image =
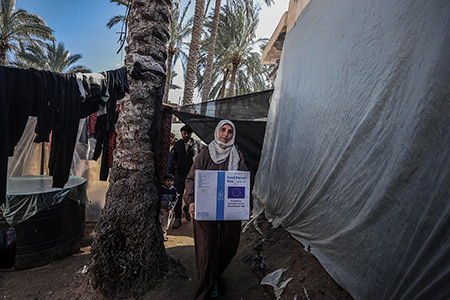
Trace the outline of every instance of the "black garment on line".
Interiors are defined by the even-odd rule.
[[[60,74],[59,96],[56,108],[56,122],[54,122],[49,163],[49,171],[53,178],[53,187],[63,188],[69,177],[78,130],[80,115],[80,93],[75,76],[71,75]]]
[[[50,172],[53,177],[53,187],[63,188],[69,177],[80,117],[85,117],[97,110],[102,97],[89,97],[81,103],[81,94],[74,74],[62,74],[46,71],[40,71],[33,69],[20,69],[0,66],[0,133],[4,140],[0,148],[0,204],[5,203],[7,169],[8,157],[13,155],[14,149],[22,135],[29,116],[37,116],[37,121],[35,142],[49,141],[49,133],[53,131],[49,166]],[[114,76],[118,89],[116,101],[121,98],[128,89],[128,83],[126,67],[118,70],[110,71]]]
[[[21,69],[0,66],[0,104],[2,108],[0,114],[0,133],[4,140],[0,148],[0,204],[5,202],[8,156],[14,155],[14,148],[21,138],[29,116],[37,116],[36,136],[35,142],[49,141],[49,135],[53,130],[52,147],[49,168],[54,180],[53,187],[63,187],[69,176],[79,121],[82,112],[88,115],[99,108],[97,103],[90,101],[80,102],[80,91],[74,75],[56,73],[48,71],[41,71],[33,69]]]
[[[117,122],[118,116],[116,108],[117,101],[123,98],[129,91],[129,86],[127,74],[127,69],[124,67],[116,70],[107,71],[108,90],[110,97],[106,105],[106,115],[101,115],[97,117],[94,136],[97,141],[94,152],[93,159],[97,160],[103,152],[101,163],[100,175],[99,179],[102,181],[106,181],[109,174],[109,155],[112,150],[109,146],[109,140],[115,129],[115,123]]]
[[[14,148],[17,144],[24,131],[29,115],[31,112],[36,96],[34,93],[35,70],[25,70],[0,66],[0,135],[3,140],[0,147],[0,205],[5,202],[8,156],[12,156],[14,152]]]

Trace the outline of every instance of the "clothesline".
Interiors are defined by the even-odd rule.
[[[53,187],[63,188],[68,179],[78,130],[79,120],[99,110],[106,115],[110,127],[114,128],[116,116],[116,101],[122,98],[129,89],[126,67],[104,72],[102,78],[97,73],[79,74],[64,74],[47,71],[41,71],[33,69],[21,69],[0,66],[0,94],[1,108],[0,119],[0,133],[5,141],[0,148],[0,197],[0,204],[5,202],[7,165],[8,157],[13,155],[14,149],[22,135],[29,116],[37,116],[36,136],[34,142],[48,142],[52,131],[52,139],[49,166],[50,173],[53,177]]]
[[[5,199],[8,156],[13,156],[14,150],[22,135],[29,116],[37,116],[36,136],[34,142],[49,142],[52,131],[52,139],[49,166],[50,173],[53,177],[53,187],[62,188],[68,180],[80,120],[92,114],[96,114],[98,126],[102,131],[99,151],[110,149],[111,144],[115,144],[114,127],[117,117],[116,105],[118,100],[122,99],[129,90],[128,76],[134,79],[143,79],[142,73],[150,72],[165,79],[165,73],[161,66],[153,61],[151,57],[147,57],[136,54],[131,54],[130,59],[136,62],[133,65],[99,73],[87,73],[65,74],[48,71],[41,71],[34,69],[22,69],[0,66],[0,104],[2,108],[0,114],[0,136],[4,137],[4,142],[0,148],[0,204],[4,203]],[[102,159],[102,168],[108,168],[101,170],[101,179],[106,180],[110,165],[111,155],[104,155]]]

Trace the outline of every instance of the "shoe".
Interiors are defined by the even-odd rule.
[[[168,241],[168,236],[167,238],[166,234],[163,235],[163,240],[166,241]]]
[[[181,218],[175,218],[174,222],[172,226],[172,228],[178,228],[182,225],[181,220]]]
[[[183,210],[185,213],[185,217],[187,221],[191,221],[191,218],[188,207],[186,205],[185,207],[184,205]]]
[[[219,295],[218,291],[217,282],[214,284],[214,288],[212,293],[210,297],[211,298],[217,298]]]

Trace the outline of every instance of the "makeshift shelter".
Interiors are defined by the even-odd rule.
[[[92,156],[95,161],[101,157],[100,180],[106,181],[113,161],[113,152],[116,146],[116,137],[115,126],[120,110],[119,102],[129,91],[128,76],[134,79],[141,78],[146,71],[165,78],[164,69],[150,57],[131,53],[129,59],[134,60],[131,71],[126,67],[101,73],[63,74],[33,69],[23,69],[0,66],[0,100],[4,109],[0,111],[1,131],[5,138],[5,142],[0,149],[0,214],[0,231],[10,226],[16,226],[17,244],[17,253],[13,268],[19,269],[37,266],[67,256],[79,248],[84,237],[85,213],[87,198],[85,187],[87,180],[90,176],[90,162],[89,139],[93,137],[96,141]],[[155,111],[152,124],[147,134],[150,138],[153,152],[157,154],[160,135],[160,127],[163,116],[162,100],[165,83],[164,79],[156,91]],[[31,140],[36,143],[51,142],[48,169],[51,176],[44,176],[45,155],[41,155],[40,164],[40,175],[32,175],[9,178],[13,175],[26,175],[32,169],[34,153]],[[69,176],[77,173],[87,178]],[[42,154],[46,147],[43,143]],[[35,237],[34,232],[41,233]],[[38,117],[33,120],[29,116]],[[36,135],[32,133],[34,127]]]
[[[262,154],[254,188],[254,215],[265,213],[266,217],[273,218],[273,226],[282,226],[315,255],[332,277],[356,299],[450,299],[450,263],[450,39],[450,2],[442,0],[430,1],[341,1],[317,0],[310,2],[286,36],[268,118]]]
[[[0,66],[0,100],[2,107],[0,114],[0,130],[5,141],[0,148],[0,232],[11,225],[16,228],[17,244],[16,259],[12,268],[20,269],[38,266],[66,256],[78,250],[84,238],[85,230],[85,214],[87,199],[85,188],[87,180],[72,174],[90,176],[83,171],[88,171],[87,150],[88,137],[92,127],[97,142],[93,155],[95,159],[101,156],[100,179],[105,181],[108,174],[115,142],[114,126],[117,116],[117,103],[128,91],[128,71],[126,67],[101,73],[65,74],[33,69],[24,69]],[[85,157],[86,165],[81,164],[80,154]],[[42,143],[42,147],[35,147],[32,142]],[[138,72],[136,62],[131,73]],[[43,176],[49,173],[53,176]]]
[[[91,138],[87,141],[81,141],[78,137],[74,150],[73,159],[69,175],[85,178],[87,181],[85,185],[87,194],[89,201],[85,201],[86,207],[86,221],[96,221],[104,204],[105,195],[110,183],[106,181],[101,181],[99,177],[101,166],[101,159],[93,160],[92,157],[95,147],[95,139]],[[14,155],[8,159],[8,167],[7,178],[29,175],[49,175],[48,165],[49,161],[49,155],[51,150],[50,143],[34,143],[36,121],[36,117],[30,117],[23,134],[20,140],[16,146]],[[32,215],[36,212],[42,210],[38,208],[34,201],[29,202],[30,207],[23,206],[20,210],[26,210],[28,214]],[[80,121],[78,136],[80,136],[85,120]]]
[[[214,138],[213,133],[218,122],[222,119],[228,119],[234,122],[237,134],[235,143],[243,154],[248,168],[254,176],[258,167],[264,136],[269,105],[269,100],[274,90],[269,90],[211,101],[181,107],[173,110],[173,114],[192,128],[196,135],[206,144],[210,143]]]

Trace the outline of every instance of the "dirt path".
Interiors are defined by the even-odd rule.
[[[272,287],[260,285],[261,278],[265,275],[280,268],[288,269],[281,279],[293,278],[282,294],[282,299],[312,300],[331,299],[353,299],[341,287],[334,282],[310,253],[304,251],[300,244],[291,238],[289,234],[281,229],[270,230],[270,225],[261,217],[258,222],[264,234],[260,235],[252,226],[242,235],[241,242],[238,252],[224,275],[226,282],[227,293],[217,298],[219,300],[253,300],[276,299]],[[35,300],[47,299],[102,300],[101,296],[91,289],[88,283],[88,268],[91,260],[90,245],[92,241],[94,223],[87,223],[87,229],[86,242],[76,254],[50,264],[26,270],[0,272],[0,299]],[[170,229],[168,233],[169,239],[165,244],[168,254],[181,261],[186,270],[186,277],[169,277],[164,279],[151,291],[146,294],[142,299],[166,299],[170,300],[193,299],[197,279],[192,234],[192,223],[183,220],[183,225],[178,229]]]
[[[87,223],[87,238],[84,246],[76,254],[50,264],[26,270],[0,272],[0,299],[37,299],[100,299],[103,298],[92,290],[87,283],[87,274],[83,274],[83,268],[89,266],[92,257],[90,251],[90,244],[92,240],[94,223]],[[146,299],[193,299],[197,281],[197,277],[195,264],[194,243],[192,232],[192,223],[183,219],[183,225],[177,229],[170,229],[168,233],[169,240],[165,244],[168,254],[180,261],[186,269],[186,278],[167,278],[160,283],[143,298]],[[237,255],[225,274],[227,293],[219,298],[224,300],[247,299],[271,299],[269,294],[265,291],[264,287],[260,286],[258,277],[252,274],[252,269],[244,264]]]
[[[176,229],[169,229],[168,234],[169,239],[165,244],[168,254],[175,258],[180,260],[186,270],[187,279],[175,280],[171,278],[157,286],[154,292],[148,293],[148,299],[193,299],[197,280],[197,276],[195,262],[194,243],[192,231],[192,222],[188,222],[183,219],[181,227]],[[225,300],[272,299],[263,286],[261,287],[259,278],[250,267],[247,262],[242,261],[243,255],[242,251],[239,251],[224,274],[226,285],[227,293],[216,299]],[[180,289],[184,294],[179,294]]]

